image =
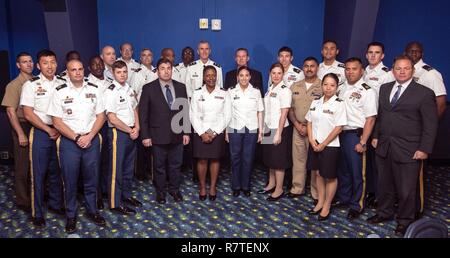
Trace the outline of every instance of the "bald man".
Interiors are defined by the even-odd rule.
[[[101,54],[100,56],[104,63],[105,68],[104,75],[107,78],[112,81],[114,79],[113,77],[112,66],[113,64],[116,60],[116,55],[115,50],[112,46],[108,45],[107,45],[102,48]]]
[[[127,66],[128,75],[127,83],[130,83],[131,75],[133,72],[137,70],[140,66],[140,64],[133,59],[133,55],[134,51],[132,46],[130,43],[126,42],[120,46],[120,50],[121,56],[116,60],[120,60],[125,62]]]

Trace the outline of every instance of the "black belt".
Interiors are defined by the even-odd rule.
[[[353,133],[362,134],[363,129],[361,128],[357,128],[359,129],[344,130],[343,129],[342,133]]]

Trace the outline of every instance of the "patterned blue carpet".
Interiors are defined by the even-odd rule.
[[[366,209],[360,217],[352,222],[346,221],[347,209],[334,209],[328,221],[318,222],[315,216],[308,215],[307,211],[313,206],[312,199],[308,196],[297,199],[284,198],[272,204],[265,200],[266,196],[255,194],[256,190],[262,188],[265,180],[265,171],[255,170],[252,176],[253,192],[250,198],[242,196],[236,198],[231,196],[229,172],[223,170],[219,178],[218,197],[215,202],[198,200],[197,185],[191,181],[191,173],[185,173],[181,190],[184,197],[184,202],[175,204],[170,196],[166,205],[158,205],[155,201],[153,186],[150,182],[134,181],[134,195],[145,204],[135,216],[128,217],[115,214],[106,209],[101,212],[107,221],[107,227],[98,227],[87,219],[82,204],[79,209],[77,235],[82,238],[147,238],[184,238],[188,237],[197,238],[364,238],[371,234],[376,234],[384,238],[394,237],[393,232],[395,225],[394,221],[374,226],[364,221],[374,214],[374,210]],[[0,237],[15,238],[48,238],[63,238],[68,236],[64,231],[65,217],[47,213],[47,226],[43,229],[35,229],[29,220],[28,214],[16,208],[13,201],[13,180],[9,166],[0,166]],[[450,168],[436,167],[430,169],[426,177],[426,200],[425,217],[439,218],[450,225],[450,200],[449,196],[450,182]]]

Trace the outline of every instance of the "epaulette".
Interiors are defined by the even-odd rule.
[[[173,66],[175,67],[179,66],[179,63],[178,63]]]
[[[223,88],[219,88],[223,91],[227,91],[227,89]]]
[[[31,77],[30,82],[35,82],[33,81],[39,80],[40,77],[37,76],[32,78]]]
[[[197,62],[195,61],[191,63],[187,66],[191,66],[196,65]]]
[[[344,101],[342,99],[338,98],[336,98],[336,101],[340,102]]]
[[[219,68],[221,68],[221,64],[220,66],[219,64],[214,62],[213,65]]]
[[[294,72],[299,73],[301,72],[301,69],[297,68],[294,67],[293,70]]]
[[[114,90],[115,86],[116,85],[112,84],[107,88],[110,90]]]
[[[286,85],[282,85],[281,88],[286,88],[287,86]]]
[[[58,75],[57,74],[56,78],[63,81],[65,81],[67,80],[62,77]]]
[[[422,68],[428,71],[430,71],[434,69],[433,67],[432,69],[432,67],[428,65],[424,65]]]
[[[142,70],[142,68],[138,68],[133,71],[136,72],[136,73]]]
[[[233,86],[228,89],[232,90],[230,89],[235,89],[236,87],[237,86]]]
[[[112,83],[113,81],[113,80],[107,77],[105,77],[105,79],[107,82]]]
[[[97,88],[98,88],[98,86],[90,82],[88,82],[87,85]]]
[[[345,68],[345,64],[341,63],[337,65],[339,66],[337,67]]]
[[[90,80],[86,77],[84,77],[84,82],[88,82]]]
[[[60,73],[59,76],[64,76],[68,74],[66,73],[68,72],[64,71]]]
[[[203,89],[200,87],[196,89],[195,90],[195,91]]]
[[[65,84],[63,84],[58,86],[57,85],[56,90],[60,91],[58,90],[60,90],[68,86]]]
[[[368,84],[364,83],[361,85],[361,86],[365,88],[367,90],[369,90],[371,88]]]
[[[389,68],[385,67],[383,67],[382,70],[386,72],[389,72]]]
[[[154,73],[158,72],[157,71],[157,68],[155,68],[151,71]]]

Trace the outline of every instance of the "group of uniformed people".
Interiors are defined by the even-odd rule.
[[[349,209],[347,219],[352,220],[358,217],[368,202],[370,207],[376,207],[377,173],[371,136],[376,120],[380,85],[398,80],[396,73],[383,65],[384,45],[375,41],[368,45],[366,57],[369,64],[365,70],[359,57],[350,58],[343,63],[336,61],[339,50],[335,41],[324,41],[322,49],[323,63],[312,57],[305,58],[301,69],[292,64],[293,50],[287,46],[278,50],[278,62],[270,66],[267,92],[262,96],[261,73],[248,67],[249,54],[245,48],[239,48],[236,52],[237,69],[227,73],[225,84],[222,80],[222,67],[209,58],[211,50],[208,41],[200,41],[197,50],[200,60],[194,61],[194,50],[188,46],[182,50],[182,62],[174,65],[174,50],[168,47],[161,51],[162,64],[168,60],[171,65],[171,79],[184,84],[189,102],[189,117],[193,130],[191,135],[193,166],[199,177],[199,199],[205,201],[208,192],[210,201],[216,200],[216,185],[220,168],[220,160],[228,145],[231,162],[233,196],[251,196],[251,184],[250,179],[258,142],[262,144],[262,163],[269,168],[268,182],[258,193],[269,194],[267,201],[276,201],[283,197],[296,198],[304,194],[307,170],[311,170],[311,194],[316,204],[308,213],[318,215],[318,220],[327,220],[333,205],[346,205]],[[120,46],[121,58],[116,59],[114,47],[104,46],[100,55],[90,59],[89,76],[85,77],[85,70],[76,51],[68,52],[66,70],[57,77],[56,55],[50,50],[41,50],[37,58],[40,75],[32,76],[33,59],[26,53],[19,54],[16,61],[21,75],[8,86],[2,105],[7,107],[13,130],[16,159],[16,200],[20,208],[30,207],[34,226],[45,226],[44,196],[47,177],[49,188],[48,210],[67,216],[66,231],[70,233],[76,230],[77,193],[80,180],[88,217],[98,225],[107,225],[98,210],[103,208],[102,194],[108,195],[110,209],[126,215],[137,212],[131,207],[141,207],[142,203],[132,197],[131,190],[136,161],[136,176],[142,178],[147,176],[152,167],[147,139],[141,139],[138,108],[143,88],[153,81],[158,80],[158,67],[152,67],[153,53],[148,47],[141,50],[139,63],[134,60],[132,45],[126,42]],[[440,73],[422,61],[423,46],[415,41],[406,46],[405,53],[414,65],[414,80],[434,91],[437,105],[437,115],[441,116],[445,109],[446,90]],[[27,187],[26,176],[29,167],[19,165],[27,144],[29,148],[31,186]],[[171,92],[160,88],[170,107],[174,100]],[[285,173],[291,173],[290,189],[284,194]],[[206,188],[206,177],[208,170],[211,175],[209,193]],[[420,212],[423,208],[422,201],[414,209]],[[162,199],[157,197],[157,203],[166,203]],[[27,188],[31,190],[30,195],[24,194]],[[183,200],[178,194],[175,201]]]

